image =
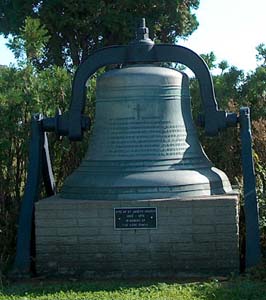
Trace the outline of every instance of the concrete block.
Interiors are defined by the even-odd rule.
[[[57,228],[55,227],[42,227],[36,226],[35,229],[35,233],[38,237],[45,236],[57,236]]]
[[[137,234],[123,234],[121,237],[121,243],[125,244],[132,243],[138,244],[139,243],[149,243],[150,239],[150,236],[147,234],[135,235]],[[128,230],[126,233],[130,233]]]
[[[193,233],[193,241],[196,242],[204,242],[221,241],[225,242],[236,241],[237,239],[236,234],[230,233],[231,234],[227,234],[213,233]]]
[[[149,248],[148,246],[149,251],[156,252],[171,252],[171,251],[173,248],[173,243],[171,242],[152,242],[148,244]]]
[[[36,217],[35,222],[36,227],[52,228],[65,227],[72,227],[77,225],[77,219],[75,218],[60,219],[54,218],[37,218]]]
[[[77,212],[79,211],[75,210],[70,210],[62,209],[58,211],[57,212],[57,219],[71,219],[76,218]]]
[[[99,227],[88,227],[90,226],[84,227],[82,227],[78,226],[80,227],[75,227],[75,229],[77,232],[77,236],[86,236],[90,235],[94,236],[97,235],[97,236],[101,234],[101,231]]]
[[[193,218],[197,218],[199,216],[203,216],[203,217],[207,216],[207,217],[215,215],[215,207],[208,207],[210,206],[200,207],[196,206],[195,208],[194,206],[192,210],[193,214]]]
[[[173,242],[169,243],[171,246],[173,250],[173,253],[178,253],[182,251],[191,251],[192,248],[193,250],[194,245],[192,241],[185,242],[181,241],[177,241],[179,242]]]
[[[169,234],[169,233],[173,234],[177,234],[181,233],[182,234],[192,234],[193,228],[192,230],[192,226],[182,225],[177,224],[165,225],[164,224],[162,225],[158,224],[158,229],[156,230],[160,233],[164,233]]]
[[[37,254],[36,261],[37,271],[40,275],[49,273],[67,275],[83,274],[91,278],[98,276],[102,278],[117,277],[131,278],[135,276],[173,276],[177,274],[220,274],[220,272],[230,272],[239,268],[238,257],[238,199],[234,196],[211,196],[180,199],[164,199],[121,201],[95,201],[62,199],[57,196],[46,199],[36,204],[36,248]],[[114,207],[157,207],[157,229],[134,229],[126,230],[114,228]]]
[[[97,216],[100,218],[108,218],[112,219],[114,215],[114,209],[112,208],[98,208],[97,211]]]
[[[104,244],[110,243],[113,244],[120,243],[120,237],[118,236],[100,235],[96,234],[93,234],[89,235],[78,235],[79,243],[86,243],[91,242],[89,243]]]
[[[80,226],[97,227],[97,228],[102,226],[106,226],[113,227],[114,225],[114,223],[113,218],[105,218],[91,217],[89,216],[85,213],[81,218],[80,215],[77,219],[78,225]]]
[[[219,233],[231,233],[238,234],[238,228],[237,224],[228,224],[226,225],[222,224],[218,224],[214,227],[216,228],[216,232]]]
[[[192,208],[191,206],[187,207],[173,207],[173,206],[168,208],[168,212],[167,216],[172,217],[182,217],[187,216],[191,217],[192,215]]]
[[[158,220],[158,226],[179,225],[188,225],[186,226],[192,225],[192,216],[181,216],[179,217],[174,218],[172,217],[160,217]]]
[[[115,226],[108,226],[104,225],[104,226],[97,227],[98,231],[99,236],[100,235],[104,235],[108,234],[113,235],[121,235],[122,232],[126,230],[118,230],[113,227]]]
[[[78,218],[87,218],[91,219],[89,218],[95,219],[93,218],[98,218],[99,209],[98,209],[94,207],[90,209],[82,209],[84,210],[80,209],[76,211],[78,212],[76,212]]]
[[[193,234],[212,234],[216,232],[216,227],[212,224],[204,225],[206,224],[196,225],[193,224],[193,226],[191,226],[191,232],[193,232]]]
[[[58,212],[57,210],[45,209],[47,210],[42,209],[44,210],[37,210],[35,213],[36,219],[46,219],[46,218],[50,219],[53,218],[51,219],[57,218]],[[59,215],[60,217],[60,212]]]
[[[121,245],[121,251],[126,254],[130,253],[131,252],[135,252],[137,251],[137,247],[136,243],[125,243]]]

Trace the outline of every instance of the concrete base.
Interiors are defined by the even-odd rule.
[[[238,199],[238,195],[222,195],[182,199],[170,199],[127,201],[104,201],[66,200],[56,196],[41,200],[35,205],[36,237],[36,268],[39,275],[54,275],[81,276],[87,278],[101,278],[166,277],[224,275],[239,271],[239,258]],[[114,208],[120,207],[157,207],[157,229],[114,229]]]

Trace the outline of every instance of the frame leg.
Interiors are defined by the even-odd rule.
[[[261,258],[260,243],[260,238],[258,216],[258,208],[256,190],[256,184],[254,166],[252,154],[252,141],[250,119],[250,111],[248,107],[244,107],[240,109],[240,124],[241,146],[242,163],[243,169],[244,193],[244,205],[246,228],[246,268],[252,267],[259,263]]]

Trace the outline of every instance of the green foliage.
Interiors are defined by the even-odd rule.
[[[251,268],[246,272],[245,277],[252,280],[266,281],[266,262],[265,257],[259,264]]]
[[[266,48],[265,44],[262,43],[260,44],[256,47],[257,52],[258,52],[256,56],[257,61],[260,62],[261,62],[262,66],[266,66]]]
[[[41,26],[40,19],[34,19],[30,17],[26,17],[24,25],[20,29],[20,34],[16,35],[9,39],[9,43],[7,45],[13,52],[16,59],[17,59],[21,62],[25,61],[25,58],[29,62],[33,62],[37,63],[42,61],[44,57],[44,50],[45,46],[49,40],[48,32],[44,25]]]
[[[250,299],[255,300],[261,300],[266,299],[266,288],[265,283],[244,279],[237,279],[232,281],[222,282],[216,281],[189,283],[185,284],[172,282],[141,281],[129,282],[122,281],[82,282],[72,283],[68,282],[62,283],[51,283],[38,282],[34,284],[22,284],[12,285],[3,289],[0,293],[0,300],[24,300],[28,299],[35,300],[63,300],[68,299],[83,300],[111,300],[109,299],[123,300],[203,300],[201,299],[212,300],[216,299],[223,300],[246,300]]]
[[[30,124],[31,115],[35,112],[40,112],[47,116],[54,116],[55,111],[59,106],[64,112],[69,107],[71,92],[72,75],[64,69],[55,66],[45,70],[37,72],[30,64],[21,69],[9,68],[0,68],[0,125],[1,129],[0,146],[0,254],[0,269],[5,270],[14,253],[16,234],[16,225],[19,205],[22,197],[26,180],[26,174],[28,158],[28,148]],[[83,144],[77,143],[71,143],[65,138],[61,143],[57,142],[54,135],[50,134],[49,138],[55,176],[59,187],[65,178],[73,169],[77,167],[86,149],[87,135]],[[94,97],[92,92],[91,101],[93,101]],[[93,79],[91,84],[95,84],[95,79]],[[89,101],[90,107],[94,104]]]
[[[211,70],[215,68],[216,67],[215,60],[216,62],[216,57],[214,53],[214,52],[211,51],[210,53],[206,54],[201,54],[201,56],[206,63],[209,69]]]
[[[153,1],[149,0],[145,1],[141,0],[112,1],[106,0],[97,1],[53,0],[39,1],[25,0],[15,0],[11,1],[0,1],[0,8],[1,13],[0,24],[0,31],[6,35],[10,33],[16,36],[20,33],[20,29],[24,24],[24,20],[26,16],[40,19],[40,25],[46,28],[50,37],[49,41],[46,46],[46,60],[41,63],[46,66],[51,64],[55,64],[61,66],[65,64],[71,69],[72,64],[77,66],[85,59],[91,51],[103,46],[118,44],[127,44],[134,36],[134,32],[141,17],[145,17],[151,32],[152,37],[163,42],[174,42],[177,37],[187,37],[197,28],[198,24],[196,17],[192,11],[197,9],[199,5],[199,0],[161,0]]]
[[[218,65],[218,68],[222,70],[222,73],[227,69],[229,68],[229,65],[227,61],[226,60],[222,60]]]
[[[252,119],[259,120],[257,119],[264,118],[265,120],[266,114],[266,105],[265,107],[266,99],[266,66],[260,66],[256,68],[256,70],[248,74],[246,78],[245,83],[242,87],[242,93],[241,95],[244,100],[245,98],[245,103],[251,107]]]

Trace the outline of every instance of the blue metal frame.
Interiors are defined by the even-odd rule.
[[[247,269],[258,264],[261,258],[260,241],[260,237],[258,217],[258,209],[256,189],[256,185],[254,165],[252,155],[252,136],[251,132],[250,111],[248,107],[242,107],[240,110],[240,114],[239,118],[240,124],[241,149],[242,163],[243,172],[244,194],[244,210],[245,214],[246,236],[246,259],[245,261]]]
[[[51,170],[48,147],[44,151],[45,132],[54,131],[59,136],[68,136],[70,140],[81,140],[84,131],[90,127],[90,119],[83,114],[86,100],[86,84],[89,78],[101,67],[112,64],[148,63],[159,62],[174,62],[184,64],[192,70],[199,82],[200,89],[204,112],[200,119],[200,124],[205,130],[206,135],[215,136],[221,130],[231,126],[236,126],[240,121],[241,129],[242,159],[244,182],[245,213],[246,223],[246,266],[251,267],[258,263],[260,259],[259,236],[257,201],[255,185],[255,177],[253,163],[249,112],[247,108],[241,108],[239,118],[236,114],[219,110],[215,97],[212,78],[207,66],[201,57],[191,50],[182,46],[162,44],[155,45],[149,38],[144,19],[137,33],[137,39],[126,46],[116,46],[103,48],[90,55],[86,61],[79,66],[75,74],[72,89],[72,99],[69,112],[65,114],[57,113],[54,118],[43,118],[39,116],[33,118],[31,130],[32,132],[30,148],[30,162],[28,172],[28,177],[20,214],[15,265],[15,269],[21,273],[30,273],[31,238],[34,203],[38,198],[39,187],[41,179],[41,168],[48,196],[55,193],[55,185]]]
[[[32,116],[31,125],[31,135],[29,153],[28,177],[27,178],[24,195],[21,206],[20,211],[18,229],[17,238],[16,253],[13,270],[11,275],[17,277],[23,277],[27,276],[31,273],[32,255],[33,250],[32,247],[34,219],[34,203],[38,201],[39,196],[41,179],[43,179],[47,197],[55,194],[55,185],[52,171],[46,134],[43,130],[42,125],[43,117],[40,113]]]

